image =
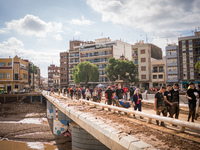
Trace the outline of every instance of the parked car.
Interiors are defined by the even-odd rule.
[[[3,89],[5,88],[0,88],[0,94],[8,94],[6,90]]]

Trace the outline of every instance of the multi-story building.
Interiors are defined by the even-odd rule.
[[[191,81],[195,83],[196,85],[200,83],[200,76],[198,72],[200,70],[195,69],[195,65],[197,62],[200,56],[200,31],[197,32],[196,31],[194,36],[180,37],[178,38],[179,46],[179,55],[180,73],[180,82],[181,88],[186,88],[188,87],[188,83],[191,82]]]
[[[108,63],[108,59],[111,57],[116,57],[114,58],[119,59],[123,54],[127,59],[131,60],[132,59],[131,54],[131,44],[121,41],[122,40],[111,41],[110,38],[100,38],[102,39],[97,39],[96,38],[95,43],[91,42],[89,43],[85,43],[79,46],[74,46],[74,48],[69,51],[69,85],[74,85],[72,74],[72,70],[79,62],[88,61],[98,66],[99,73],[99,77],[98,82],[88,83],[91,84],[98,84],[100,83],[106,85],[111,84],[111,83],[108,78],[107,78],[104,70]]]
[[[69,81],[69,72],[68,63],[69,53],[67,52],[61,52],[60,55],[60,84],[61,88],[66,87],[68,87]]]
[[[151,58],[158,59],[162,59],[162,52],[161,48],[160,48],[155,45],[147,43],[145,43],[142,41],[133,45],[132,46],[132,55],[129,56],[131,56],[133,61],[136,65],[138,72],[138,74],[139,82],[137,82],[137,86],[142,89],[148,89],[153,86],[152,84],[151,77],[152,79]]]
[[[60,86],[60,74],[53,74],[53,87],[55,88],[59,88]]]
[[[168,44],[170,45],[166,46],[166,71],[167,79],[167,83],[172,84],[176,82],[179,82],[179,56],[178,58],[179,54],[179,50],[177,45],[175,44]]]
[[[54,64],[50,64],[52,65],[48,66],[48,87],[53,87],[53,75],[56,74],[60,74],[60,67],[54,65]]]
[[[16,92],[17,92],[23,89],[25,85],[28,85],[28,63],[19,57],[17,56],[13,57],[15,58],[0,58],[0,84],[4,85],[4,89],[7,90],[8,93],[13,91]]]
[[[166,86],[166,78],[167,80],[166,75],[166,59],[153,59],[152,57],[151,62],[151,78],[152,84],[153,86],[151,87],[157,87]]]

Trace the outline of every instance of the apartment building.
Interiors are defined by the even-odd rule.
[[[112,42],[110,38],[98,38],[100,39],[95,39],[95,44],[94,42],[84,43],[80,44],[80,46],[74,46],[69,52],[69,85],[75,85],[73,81],[72,72],[72,70],[79,62],[88,61],[98,66],[99,73],[99,77],[98,82],[88,83],[91,84],[102,84],[107,85],[112,84],[106,76],[104,70],[108,63],[108,59],[111,57],[116,57],[114,58],[119,59],[123,54],[127,59],[131,60],[132,59],[131,54],[131,44],[124,42],[120,40],[113,41]]]
[[[179,37],[178,39],[179,45],[179,55],[180,73],[179,71],[180,77],[180,84],[181,88],[186,88],[188,87],[188,83],[192,81],[193,82],[197,85],[196,86],[200,83],[200,75],[198,72],[200,71],[195,68],[195,64],[199,61],[200,53],[200,31],[197,32],[196,31],[194,36]]]
[[[60,74],[60,67],[54,65],[54,64],[50,64],[52,65],[48,66],[48,87],[53,87],[53,75],[56,74]]]
[[[55,88],[59,88],[60,86],[60,74],[53,74],[53,87]]]
[[[166,72],[166,59],[157,59],[159,60],[151,58],[151,72],[152,76],[151,74],[152,87],[157,87],[166,86],[167,77]]]
[[[69,58],[68,60],[69,56],[69,53],[67,52],[61,52],[60,55],[60,84],[61,88],[66,87],[68,87],[69,81],[69,71],[68,64],[69,60],[68,62]]]
[[[167,79],[167,83],[172,84],[176,82],[179,82],[179,56],[178,58],[179,54],[179,49],[177,45],[175,44],[168,44],[168,46],[166,46],[166,71]]]
[[[151,62],[151,58],[158,59],[162,59],[162,52],[161,48],[160,48],[155,45],[147,43],[144,43],[143,41],[139,41],[141,42],[136,43],[133,45],[132,46],[132,54],[129,56],[131,56],[133,61],[136,65],[138,71],[138,75],[139,81],[137,84],[138,87],[142,89],[148,89],[153,86],[152,81],[152,75]]]
[[[28,85],[28,63],[16,55],[14,58],[0,58],[0,84],[4,85],[4,89],[7,90],[8,93],[13,91],[16,92],[17,92],[23,89],[25,85]]]

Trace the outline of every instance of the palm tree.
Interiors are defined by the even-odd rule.
[[[31,65],[29,69],[29,72],[32,73],[33,73],[33,90],[35,88],[34,85],[34,75],[37,74],[37,66],[33,65]]]

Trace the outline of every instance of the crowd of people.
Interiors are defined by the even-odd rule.
[[[157,115],[161,115],[161,114],[166,117],[168,116],[169,117],[177,119],[179,118],[180,105],[179,87],[178,83],[174,83],[172,87],[169,83],[165,88],[165,86],[159,87],[161,88],[156,91],[155,95],[154,110],[155,110]],[[130,99],[129,100],[132,105],[134,108],[134,110],[142,111],[142,102],[141,102],[143,98],[140,89],[135,87],[132,85],[129,89],[126,87],[119,84],[120,85],[114,86],[108,86],[105,91],[105,102],[109,105],[116,104],[120,101],[118,100],[128,101],[128,94],[130,95]],[[78,99],[82,98],[83,99],[92,100],[96,102],[101,102],[103,91],[101,87],[95,88],[89,87],[91,88],[81,87],[76,88],[74,87],[70,87],[65,89],[65,88],[61,90],[59,89],[57,90],[60,95],[61,92],[65,94],[73,100],[74,98]],[[189,110],[188,121],[194,122],[195,116],[196,105],[196,101],[199,96],[200,92],[200,86],[199,84],[198,89],[195,88],[195,84],[191,82],[189,85],[187,92],[185,96],[186,96],[188,100]],[[159,123],[159,121],[156,121],[157,125],[165,126],[164,122]]]

